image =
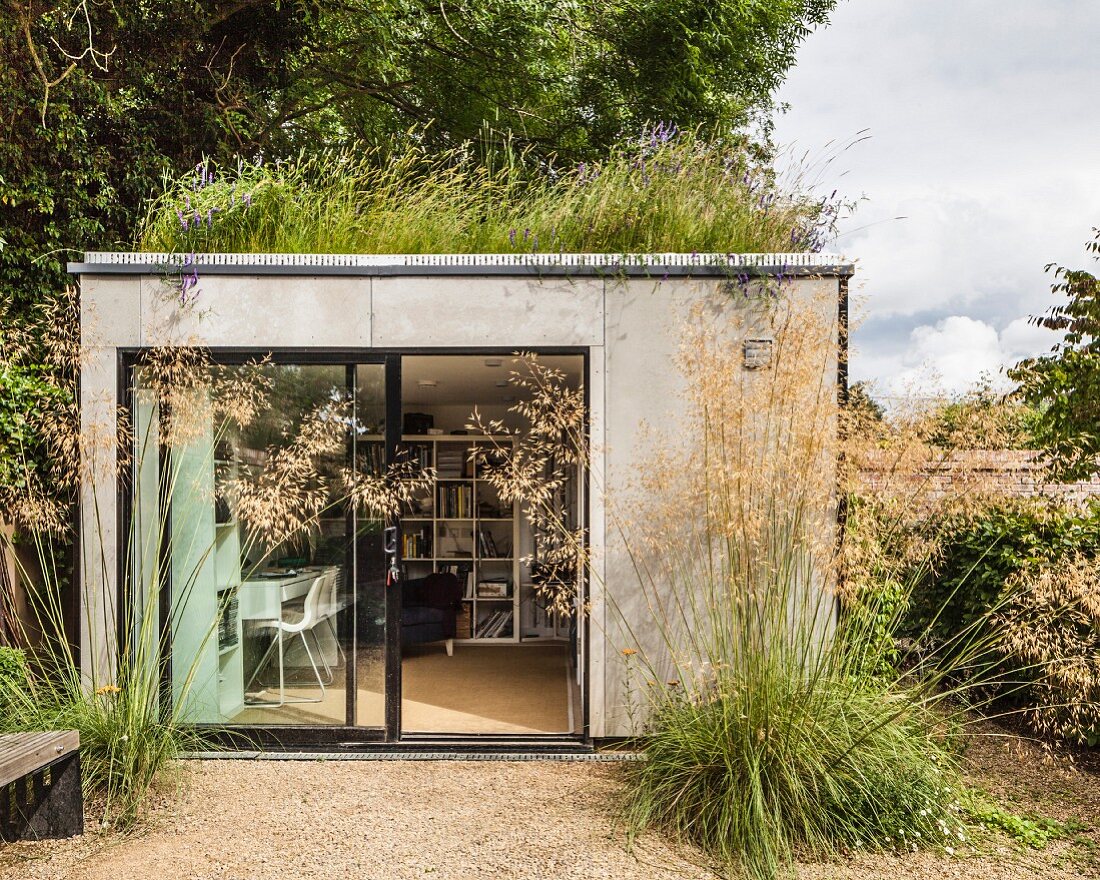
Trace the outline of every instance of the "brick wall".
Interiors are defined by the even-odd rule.
[[[1046,497],[1059,499],[1072,504],[1079,504],[1092,497],[1100,496],[1100,475],[1088,480],[1069,483],[1053,483],[1046,479],[1042,463],[1035,452],[1024,450],[974,450],[954,453],[946,457],[912,467],[897,469],[895,458],[887,451],[871,454],[857,475],[857,488],[862,493],[919,496],[927,503],[957,496],[964,492],[1001,497]]]

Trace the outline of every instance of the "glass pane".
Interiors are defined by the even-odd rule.
[[[185,722],[243,725],[347,723],[347,657],[351,655],[351,552],[347,492],[352,413],[344,366],[250,365],[223,367],[181,362],[159,363],[135,373],[134,414],[135,448],[130,590],[135,623],[130,629],[135,650],[156,645],[157,603],[164,549],[171,586],[171,682],[174,704]]]
[[[379,504],[365,498],[356,511],[356,625],[358,640],[356,671],[357,706],[356,723],[364,727],[383,727],[385,720],[385,690],[386,558],[384,554],[384,529],[387,523]],[[385,477],[385,368],[383,364],[361,364],[356,367],[356,468],[365,485],[382,485]]]

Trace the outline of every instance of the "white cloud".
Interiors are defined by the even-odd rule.
[[[1007,389],[1011,384],[1003,371],[1023,358],[1048,351],[1055,335],[1032,325],[1024,318],[1015,319],[1000,333],[989,323],[963,315],[952,315],[933,324],[923,324],[912,329],[905,349],[893,355],[879,356],[870,373],[856,376],[872,380],[878,393],[886,397],[903,397],[915,394],[930,395],[955,395],[966,391],[982,381],[990,381],[995,388]]]
[[[776,139],[813,153],[829,142],[869,128],[871,139],[842,154],[821,172],[821,188],[867,198],[836,245],[858,263],[854,292],[864,296],[869,332],[855,334],[852,375],[877,379],[881,386],[897,387],[903,375],[913,380],[919,361],[929,357],[945,374],[944,383],[955,386],[975,375],[976,364],[1000,366],[1050,347],[1021,315],[1040,314],[1052,303],[1045,263],[1087,266],[1083,245],[1100,219],[1100,125],[1088,102],[1100,77],[1100,20],[1093,0],[966,0],[932,0],[907,4],[877,0],[850,0],[837,6],[830,26],[808,38],[780,95],[792,109],[777,121]]]

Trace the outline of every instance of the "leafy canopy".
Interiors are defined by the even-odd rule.
[[[1087,478],[1097,471],[1100,458],[1100,279],[1084,269],[1071,269],[1051,264],[1046,269],[1053,272],[1052,293],[1067,300],[1049,309],[1046,315],[1031,319],[1038,325],[1063,333],[1063,339],[1048,355],[1024,360],[1007,374],[1019,383],[1021,399],[1039,410],[1034,428],[1038,442],[1046,452],[1057,475],[1069,480]],[[1096,229],[1094,238],[1086,247],[1096,260],[1100,260],[1100,229]]]

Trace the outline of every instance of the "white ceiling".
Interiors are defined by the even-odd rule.
[[[428,355],[424,356],[405,356],[402,361],[402,396],[406,411],[410,406],[485,405],[511,403],[517,396],[517,389],[511,384],[501,388],[497,383],[508,382],[514,371],[526,375],[524,364],[516,356],[452,355]],[[565,372],[570,385],[579,386],[582,380],[583,360],[579,355],[563,356],[539,356],[539,363]],[[424,387],[419,384],[421,380],[434,380],[437,384],[433,387]],[[500,366],[487,366],[486,361],[498,361]]]

